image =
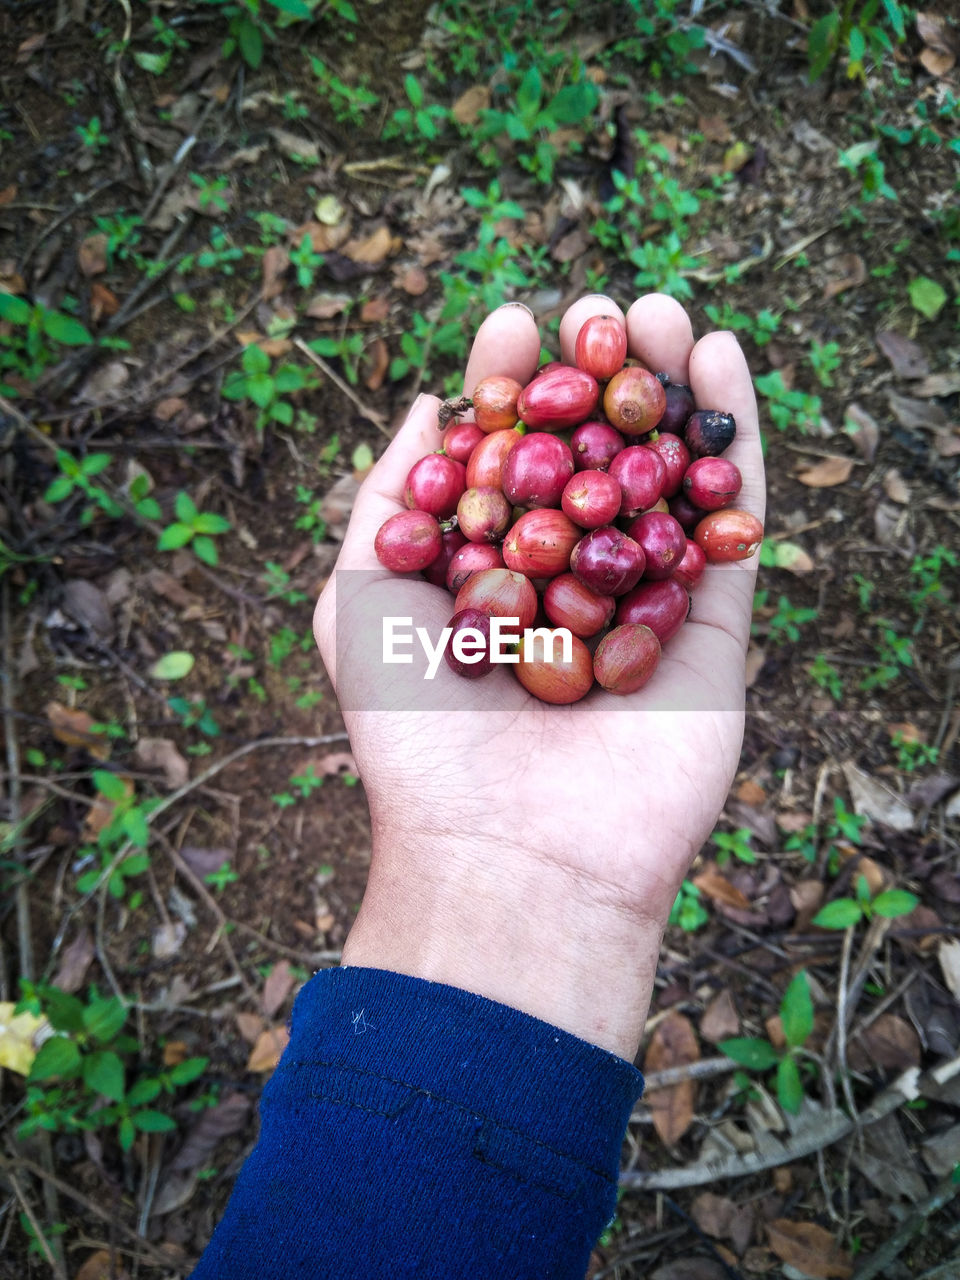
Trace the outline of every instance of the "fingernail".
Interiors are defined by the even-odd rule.
[[[534,314],[530,307],[523,303],[518,301],[512,301],[501,305],[501,307],[497,310],[503,310],[511,308],[520,308],[533,318]]]

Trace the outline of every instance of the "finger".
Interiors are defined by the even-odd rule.
[[[575,347],[577,335],[585,321],[595,315],[613,316],[622,326],[626,327],[626,320],[621,309],[612,299],[602,294],[593,294],[580,299],[569,307],[562,318],[559,331],[561,348],[560,360],[567,365],[575,365]]]
[[[689,361],[689,379],[698,407],[719,409],[734,416],[737,427],[736,438],[724,455],[737,465],[743,478],[743,487],[734,506],[750,511],[763,522],[766,502],[764,470],[756,401],[750,374],[739,344],[730,332],[718,332],[706,336],[695,345]],[[737,638],[745,650],[749,638],[753,595],[758,559],[757,554],[747,560],[730,564],[709,565],[700,585],[694,593],[691,622],[722,628]]]
[[[499,375],[511,377],[524,386],[531,380],[538,366],[540,354],[540,336],[532,313],[524,304],[510,303],[489,314],[478,330],[468,362],[464,382],[464,394],[470,396],[479,381],[488,376]]]
[[[649,294],[635,301],[628,310],[626,321],[629,352],[655,373],[666,372],[673,381],[686,384],[688,380],[688,363],[694,344],[691,322],[684,308],[673,298],[663,294]]]

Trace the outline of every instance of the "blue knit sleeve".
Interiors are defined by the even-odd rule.
[[[583,1280],[592,1246],[614,1213],[621,1142],[633,1104],[642,1089],[642,1077],[628,1062],[537,1019],[462,990],[380,970],[352,967],[319,972],[300,992],[293,1010],[290,1044],[262,1096],[260,1139],[239,1176],[227,1209],[191,1280],[506,1280]]]

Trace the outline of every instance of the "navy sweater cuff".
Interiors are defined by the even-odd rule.
[[[262,1098],[262,1136],[239,1178],[226,1214],[195,1274],[195,1280],[217,1277],[385,1277],[582,1277],[592,1245],[614,1211],[621,1141],[643,1079],[631,1063],[535,1018],[466,991],[386,971],[349,967],[320,972],[302,989],[293,1009],[290,1043]]]

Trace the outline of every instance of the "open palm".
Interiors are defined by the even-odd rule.
[[[517,867],[559,868],[577,885],[620,909],[663,925],[689,862],[712,829],[738,763],[743,724],[745,651],[749,630],[756,561],[709,567],[695,590],[690,620],[667,645],[653,679],[639,692],[622,698],[595,687],[585,699],[568,707],[543,704],[528,694],[506,668],[476,682],[459,679],[442,664],[434,681],[425,684],[416,666],[385,666],[380,659],[380,618],[409,616],[435,639],[453,612],[450,594],[415,575],[396,576],[381,569],[372,550],[376,531],[386,518],[402,508],[405,476],[418,457],[441,446],[435,397],[422,397],[361,489],[333,578],[318,602],[315,625],[319,646],[338,693],[375,827],[373,876],[395,846],[422,848],[427,859],[469,859],[478,887],[499,878],[529,886]],[[571,364],[576,331],[590,314],[617,314],[626,323],[630,355],[692,387],[699,406],[733,412],[739,432],[729,454],[745,477],[739,504],[764,517],[764,485],[756,406],[749,373],[733,335],[717,332],[694,344],[689,320],[678,302],[653,294],[635,302],[625,318],[607,298],[585,297],[567,311],[560,329],[562,359]],[[539,339],[533,318],[520,307],[505,307],[489,316],[476,337],[465,380],[465,394],[490,373],[508,374],[525,384],[538,366]]]

